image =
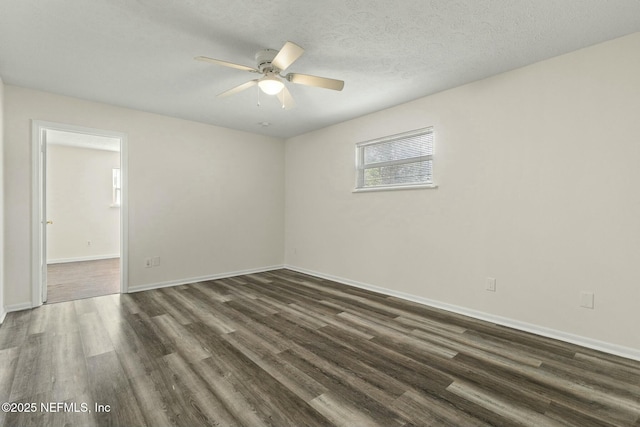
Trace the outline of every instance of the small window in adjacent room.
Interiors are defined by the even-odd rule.
[[[417,188],[435,188],[432,171],[433,161],[433,128],[429,127],[356,144],[356,159],[357,173],[356,192],[366,191]]]
[[[112,207],[119,207],[121,204],[121,177],[120,172],[121,172],[119,168],[112,168]]]

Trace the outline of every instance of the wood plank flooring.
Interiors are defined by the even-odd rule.
[[[112,294],[120,292],[120,258],[113,258],[109,259],[53,264],[47,265],[47,303],[55,303]]]
[[[434,309],[286,270],[271,272],[123,295],[114,295],[43,306],[35,310],[10,313],[0,328],[0,402],[37,403],[35,413],[0,412],[1,426],[98,425],[133,426],[481,426],[640,426],[640,363]],[[40,405],[49,402],[76,404],[79,411],[43,412]],[[110,412],[95,412],[95,404],[109,405]],[[83,402],[92,411],[82,412]]]

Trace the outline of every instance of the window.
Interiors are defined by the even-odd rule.
[[[433,127],[416,130],[356,144],[356,156],[357,176],[356,191],[416,188],[435,188],[432,171],[433,155]]]
[[[117,207],[121,205],[121,177],[119,168],[112,168],[112,207]]]

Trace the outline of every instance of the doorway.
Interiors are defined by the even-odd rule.
[[[126,179],[127,175],[126,152],[126,137],[121,133],[34,120],[33,125],[34,165],[33,238],[34,252],[32,293],[34,307],[46,302],[53,303],[123,292],[127,291],[126,272]]]

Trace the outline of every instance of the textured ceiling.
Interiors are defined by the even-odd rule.
[[[0,0],[0,75],[6,83],[273,136],[288,137],[319,128],[640,30],[640,0],[627,0],[286,0],[255,1],[243,0]],[[265,48],[279,49],[288,39],[302,46],[307,52],[286,71],[318,75],[345,80],[343,92],[287,84],[298,106],[291,110],[282,110],[276,98],[263,96],[259,107],[257,86],[228,98],[216,98],[217,94],[253,78],[257,75],[193,60],[193,56],[204,55],[254,67],[254,53]],[[260,122],[272,123],[265,128]]]

